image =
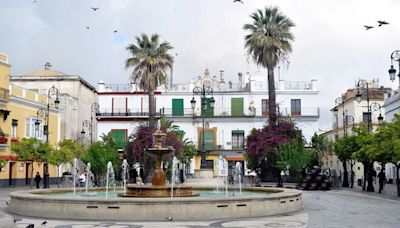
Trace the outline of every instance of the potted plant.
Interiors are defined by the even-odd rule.
[[[8,139],[1,128],[0,129],[0,144],[6,144],[8,141]]]

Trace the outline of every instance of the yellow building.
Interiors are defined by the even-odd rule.
[[[4,162],[4,166],[1,170],[0,175],[0,187],[20,185],[27,185],[31,184],[32,174],[38,172],[43,177],[45,165],[43,161],[35,161],[31,159],[26,160],[22,160],[10,152],[10,146],[11,142],[19,140],[23,138],[35,137],[41,140],[46,140],[45,129],[47,106],[48,103],[52,104],[54,101],[51,97],[49,101],[47,95],[13,85],[9,83],[11,66],[8,62],[8,58],[5,54],[0,54],[0,145],[0,157]],[[58,111],[50,106],[48,115],[49,129],[48,129],[49,144],[56,145],[59,140],[59,122]],[[57,177],[57,168],[54,166],[49,166],[50,183],[55,182]],[[36,122],[40,123],[37,129],[35,125]]]

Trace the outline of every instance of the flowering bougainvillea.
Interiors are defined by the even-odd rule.
[[[276,149],[279,145],[287,143],[291,141],[291,139],[298,137],[298,131],[292,122],[281,121],[275,126],[266,126],[261,129],[253,129],[250,135],[247,136],[247,147],[245,156],[246,156],[248,163],[248,168],[257,171],[261,176],[265,176],[266,171],[273,168],[276,158]]]

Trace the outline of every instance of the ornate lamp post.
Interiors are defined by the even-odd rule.
[[[357,90],[356,99],[358,103],[361,103],[362,100],[361,85],[364,84],[366,85],[366,91],[365,89],[367,104],[367,123],[368,131],[371,132],[371,107],[369,101],[369,82],[363,79],[360,79],[357,83],[356,88],[357,86]],[[374,187],[372,183],[373,179],[372,180],[373,166],[373,162],[368,162],[368,164],[364,164],[364,169],[366,165],[367,170],[368,182],[367,191],[370,192],[374,192]]]
[[[194,114],[195,104],[196,106],[196,101],[194,97],[195,95],[199,95],[201,98],[201,110],[202,126],[202,130],[201,151],[201,163],[200,168],[203,169],[207,168],[206,158],[205,141],[205,121],[204,114],[205,110],[207,110],[208,106],[206,98],[207,98],[207,95],[211,95],[211,97],[209,101],[209,106],[210,108],[214,108],[215,102],[215,100],[213,96],[213,89],[209,86],[202,85],[202,87],[200,87],[196,86],[193,90],[193,97],[191,101],[191,107],[193,111],[193,115]]]
[[[91,125],[90,132],[90,139],[92,145],[93,142],[93,133],[94,119],[99,113],[99,104],[95,102],[91,106],[91,112],[90,127]]]
[[[40,127],[41,121],[40,122],[39,117],[47,118],[47,110],[44,108],[40,108],[37,112],[37,117],[35,123],[35,138],[39,138]],[[44,134],[48,134],[47,132],[48,130],[46,126],[44,129]]]
[[[347,134],[347,129],[345,127],[345,117],[344,102],[344,98],[342,97],[337,97],[335,100],[335,105],[338,106],[334,108],[335,116],[336,116],[337,124],[338,125],[338,108],[337,108],[340,104],[342,107],[342,118],[343,126],[342,124],[344,136],[345,135]],[[336,127],[338,128],[338,126]]]
[[[49,143],[49,121],[50,107],[54,105],[54,108],[58,110],[60,102],[59,97],[59,91],[54,85],[48,90],[47,99],[47,109],[41,108],[37,111],[37,119],[35,123],[35,128],[39,133],[39,127],[40,123],[38,120],[39,114],[44,115],[45,117],[45,124],[43,132],[44,135],[46,135],[46,143]],[[48,164],[49,163],[45,162],[44,167],[45,167],[44,174],[43,182],[44,184],[44,188],[49,188],[49,181]],[[55,96],[54,104],[50,104],[50,99]]]
[[[400,50],[395,50],[397,51],[392,52],[391,57],[391,66],[389,70],[388,71],[390,78],[391,81],[394,81],[395,79],[396,74],[396,70],[393,66],[393,61],[397,61],[399,64],[399,74],[397,75],[399,78],[399,89],[400,87]]]
[[[82,129],[80,133],[81,133],[81,136],[82,144],[84,143],[85,133],[86,133],[84,129],[87,128],[88,128],[90,137],[92,137],[92,125],[90,121],[88,120],[84,120],[82,123]],[[91,142],[92,144],[92,141]]]

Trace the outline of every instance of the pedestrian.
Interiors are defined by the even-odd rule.
[[[81,172],[80,177],[79,175],[80,187],[85,187],[86,181],[86,177],[84,173],[85,172]]]
[[[379,193],[380,193],[382,192],[385,178],[385,174],[384,174],[383,170],[381,170],[378,175],[379,187]]]
[[[39,173],[40,172],[37,172],[35,178],[36,188],[40,188],[39,185],[42,178]]]

